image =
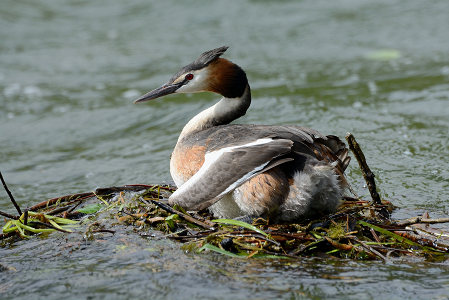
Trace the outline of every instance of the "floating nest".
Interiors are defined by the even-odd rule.
[[[289,259],[307,256],[317,256],[359,259],[387,260],[392,257],[414,256],[434,261],[449,259],[449,233],[441,229],[432,228],[430,224],[449,223],[449,218],[431,219],[428,214],[405,220],[393,220],[390,216],[395,207],[388,201],[382,200],[374,195],[375,189],[374,176],[367,166],[364,158],[354,148],[349,135],[348,142],[360,165],[372,197],[370,201],[357,198],[346,197],[335,214],[312,220],[305,220],[301,223],[271,224],[269,220],[261,218],[255,219],[251,224],[231,219],[215,219],[207,212],[186,212],[182,208],[169,206],[167,200],[176,188],[165,185],[130,185],[118,187],[100,188],[93,192],[69,195],[48,200],[21,211],[1,176],[3,184],[18,212],[17,216],[0,212],[6,218],[0,238],[3,245],[38,234],[43,235],[56,231],[75,234],[83,234],[85,239],[91,240],[105,233],[114,234],[116,225],[125,225],[132,226],[136,233],[147,237],[149,231],[159,231],[164,237],[180,242],[183,249],[190,252],[214,251],[227,256],[242,258],[266,258]]]

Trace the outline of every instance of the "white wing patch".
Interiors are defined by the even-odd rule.
[[[270,138],[266,138],[262,139],[259,139],[251,143],[223,148],[222,149],[206,153],[204,162],[202,166],[197,173],[196,173],[184,184],[174,192],[172,196],[176,196],[181,194],[186,191],[192,186],[196,185],[200,181],[203,176],[205,176],[213,164],[218,161],[223,154],[227,152],[231,152],[239,148],[249,147],[257,145],[267,144],[274,140]],[[219,197],[233,190],[242,183],[251,178],[251,176],[265,167],[269,162],[268,161],[257,167],[253,170],[246,174],[240,178],[227,188],[224,192],[220,193]],[[214,174],[209,174],[210,177]]]

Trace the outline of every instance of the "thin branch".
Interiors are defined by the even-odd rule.
[[[69,214],[73,212],[82,202],[83,201],[80,201],[78,202],[68,210],[67,211],[66,213]]]
[[[377,193],[374,173],[370,169],[368,165],[367,165],[365,157],[359,145],[352,134],[348,133],[345,137],[348,143],[350,149],[353,153],[358,162],[364,178],[366,182],[374,204],[378,204],[378,205],[382,204],[379,194]]]
[[[430,219],[419,216],[418,216],[416,217],[415,217],[403,220],[396,222],[396,225],[400,226],[404,226],[421,223],[431,224],[444,223],[449,223],[449,218],[442,218]]]
[[[0,215],[10,219],[14,219],[15,220],[19,219],[19,216],[14,216],[9,214],[2,211],[0,211]]]
[[[366,244],[362,241],[355,237],[354,236],[353,240],[358,243],[364,248],[380,258],[384,261],[387,261],[387,258],[379,252],[372,247]]]
[[[57,203],[59,202],[61,203],[74,200],[80,201],[88,198],[93,197],[96,195],[92,192],[86,192],[88,193],[83,193],[68,195],[50,199],[37,204],[29,208],[29,211],[36,211],[38,210]]]
[[[154,188],[156,188],[172,192],[176,190],[177,189],[172,186],[163,186],[153,185],[133,184],[135,185],[116,186],[104,188],[98,188],[94,191],[96,195],[105,196],[124,191],[137,192]]]
[[[5,234],[6,233],[0,233],[0,240],[2,240],[10,237],[16,234],[16,232],[14,231],[10,232],[9,232]]]
[[[393,231],[394,233],[411,241],[420,245],[429,247],[435,251],[447,252],[448,250],[448,245],[444,244],[438,242],[433,239],[432,240],[424,237],[420,234],[418,234],[411,232],[397,231]]]
[[[150,200],[151,202],[152,203],[164,210],[170,213],[175,214],[176,214],[181,218],[187,221],[195,224],[205,229],[211,229],[216,225],[214,224],[208,224],[204,222],[198,220],[190,216],[172,208],[172,207],[161,202],[160,201]],[[146,200],[142,199],[144,202],[148,202]]]
[[[17,211],[19,214],[19,216],[22,215],[22,212],[19,206],[16,202],[12,194],[8,188],[4,179],[1,172],[0,173],[0,178],[4,188],[6,191],[11,201],[15,207]]]
[[[100,229],[96,230],[92,230],[92,233],[108,233],[115,234],[116,231],[112,230],[104,229]]]
[[[24,219],[23,224],[26,225],[27,225],[28,221],[28,211],[29,210],[25,209],[24,214]]]

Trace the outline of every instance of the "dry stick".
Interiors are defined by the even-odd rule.
[[[69,202],[65,203],[65,206],[63,206],[57,207],[51,210],[46,212],[45,214],[52,215],[63,213],[66,211],[69,213],[74,209],[80,205],[82,202],[83,204],[83,200],[88,199],[93,197],[90,195],[87,196],[78,198]]]
[[[25,209],[24,214],[24,219],[23,224],[26,225],[28,224],[28,209]]]
[[[80,201],[78,202],[68,210],[65,212],[68,214],[72,213],[82,202],[83,201]]]
[[[103,196],[103,195],[107,195],[124,191],[132,191],[137,192],[139,191],[151,189],[157,187],[161,189],[173,192],[176,188],[169,186],[146,185],[140,184],[133,184],[135,185],[116,186],[104,188],[98,188],[95,190],[95,194]]]
[[[122,191],[138,191],[154,187],[153,185],[125,185],[127,186],[104,188],[99,188],[94,192],[81,193],[68,195],[63,196],[50,199],[37,204],[29,208],[30,211],[35,211],[46,207],[54,204],[58,202],[63,203],[63,202],[72,201],[74,202],[79,201],[93,197],[97,195],[97,193],[101,195],[104,193],[112,193]],[[171,191],[175,188],[169,186],[167,187],[159,187],[162,189]]]
[[[386,262],[387,258],[379,252],[370,246],[366,244],[362,241],[356,238],[353,238],[354,241],[360,243],[361,246],[367,250],[371,252]]]
[[[157,187],[160,189],[167,190],[173,192],[176,190],[176,187],[175,187],[171,185],[164,186],[158,185],[152,185],[136,184],[132,184],[130,185],[126,185],[123,187],[144,187],[148,189],[152,188]]]
[[[381,243],[381,241],[377,234],[373,228],[370,228],[370,231],[372,235],[376,242]]]
[[[252,231],[235,231],[229,233],[228,236],[243,237],[252,237],[266,241],[270,242],[276,245],[277,246],[281,246],[281,244],[273,239],[269,239],[264,236],[261,234],[255,233]]]
[[[385,257],[382,255],[377,251],[366,245],[365,245],[359,241],[358,242],[362,245],[360,246],[347,244],[343,244],[336,241],[328,237],[324,237],[328,243],[329,243],[334,247],[340,250],[346,251],[350,251],[353,249],[359,252],[363,249],[368,250],[367,255],[374,258],[375,257],[379,257],[385,260]]]
[[[48,211],[44,214],[51,215],[55,215],[59,213],[63,213],[64,212],[71,208],[70,204],[67,204],[67,206],[58,207],[50,211]],[[78,203],[82,203],[80,202],[82,201],[78,202]]]
[[[95,191],[95,195],[100,196],[105,196],[110,195],[124,191],[138,192],[139,191],[146,190],[150,188],[152,188],[155,186],[139,185],[128,185],[126,186],[116,186],[104,188],[97,188]]]
[[[29,208],[29,211],[35,211],[46,207],[54,204],[58,202],[62,203],[67,201],[74,200],[80,200],[95,196],[96,195],[92,192],[86,192],[88,193],[83,193],[68,195],[50,199],[37,204]]]
[[[340,243],[334,240],[329,237],[325,236],[327,237],[324,237],[326,241],[334,247],[340,250],[346,251],[350,251],[352,250],[354,246],[353,245],[345,244]]]
[[[185,242],[194,239],[200,239],[206,237],[208,237],[211,233],[215,233],[218,231],[214,230],[207,230],[205,231],[201,231],[195,234],[183,236],[178,236],[174,235],[174,236],[167,235],[160,237],[162,238],[169,237],[170,239],[179,240],[183,242]]]
[[[379,194],[377,193],[375,181],[375,176],[367,165],[365,157],[359,145],[352,134],[348,133],[345,137],[348,143],[350,149],[353,153],[358,162],[364,178],[366,182],[374,204],[382,204]]]
[[[4,179],[1,172],[0,173],[0,178],[2,182],[3,186],[7,193],[9,197],[19,214],[19,216],[22,215],[22,212],[20,208],[16,202],[12,194],[8,188]]]
[[[14,231],[10,232],[9,232],[5,234],[6,233],[0,233],[0,240],[2,240],[10,237],[16,234],[16,232]]]
[[[96,230],[92,230],[91,232],[94,233],[108,233],[115,234],[116,231],[105,229],[100,229]]]
[[[152,200],[150,200],[151,202],[152,203],[164,210],[170,213],[175,214],[176,214],[181,218],[187,221],[195,224],[205,229],[209,230],[213,228],[215,224],[208,224],[204,222],[202,222],[188,215],[176,210],[171,207],[170,206],[158,201]],[[141,199],[142,201],[147,203],[147,201],[143,199]]]
[[[0,215],[1,215],[7,218],[16,220],[20,218],[19,216],[14,216],[4,212],[0,211]]]
[[[271,251],[264,249],[263,250],[264,252],[269,255],[285,257],[296,259],[298,259],[298,256],[293,255],[285,253],[280,253]]]
[[[316,240],[308,235],[309,234],[303,233],[304,234],[296,233],[291,233],[275,232],[271,232],[270,234],[273,239],[275,239],[275,237],[283,237],[287,239],[292,239],[304,241],[314,241]]]
[[[403,220],[396,222],[396,225],[401,226],[405,226],[420,223],[432,224],[443,223],[449,223],[449,218],[442,218],[430,219],[417,216],[419,217],[415,217]]]
[[[431,240],[427,238],[422,237],[421,235],[409,232],[399,231],[393,231],[393,233],[419,244],[423,246],[425,246],[435,249],[433,250],[438,250],[444,252],[448,252],[448,250],[447,245],[439,245],[439,243],[433,240]]]

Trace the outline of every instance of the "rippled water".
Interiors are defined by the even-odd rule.
[[[203,94],[174,96],[141,105],[132,105],[132,99],[165,82],[179,67],[191,62],[203,51],[223,45],[231,46],[225,56],[242,66],[247,72],[253,92],[253,104],[241,123],[298,124],[343,137],[349,130],[362,145],[369,164],[377,174],[382,195],[400,207],[395,216],[406,217],[430,210],[432,216],[448,215],[449,161],[449,41],[447,37],[449,1],[243,1],[239,2],[219,1],[135,1],[127,3],[108,1],[23,1],[3,0],[0,9],[0,168],[19,202],[24,207],[52,197],[113,185],[170,182],[168,160],[178,134],[188,119],[215,101],[216,96]],[[49,239],[34,239],[0,250],[0,263],[16,270],[0,272],[0,298],[59,298],[63,295],[72,298],[253,298],[402,298],[443,299],[449,296],[448,265],[410,261],[387,263],[310,259],[286,264],[278,261],[236,260],[214,255],[185,255],[176,243],[161,239],[143,239],[124,227],[123,232],[96,242],[67,241],[56,233]],[[350,181],[361,195],[366,194],[357,166],[353,163],[349,171]],[[13,211],[3,191],[0,200],[0,210]]]

